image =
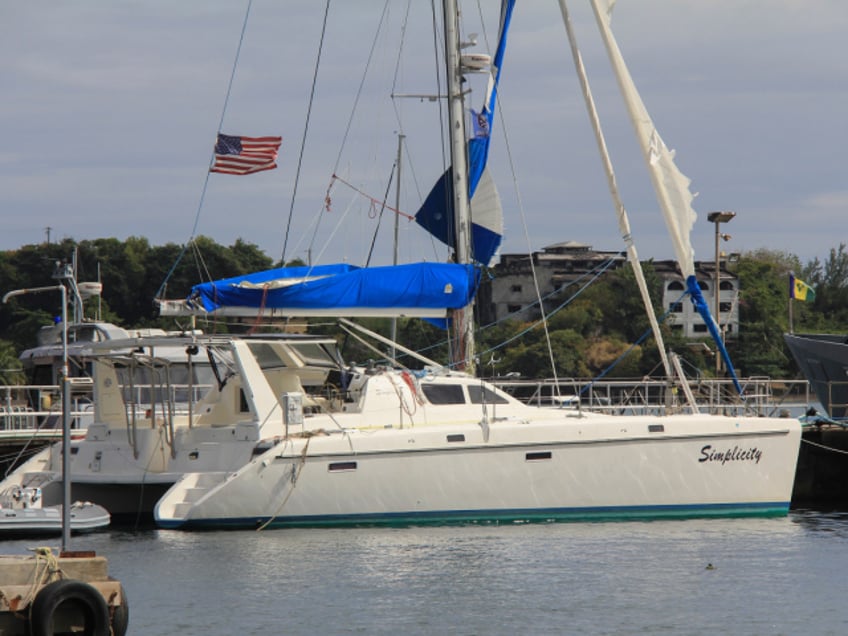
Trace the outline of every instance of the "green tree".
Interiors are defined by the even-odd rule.
[[[739,375],[767,375],[773,377],[784,377],[792,364],[783,344],[783,333],[787,330],[789,294],[788,290],[789,272],[800,270],[800,265],[796,256],[776,251],[760,250],[741,255],[737,266],[740,288],[739,314],[740,318],[739,337],[732,353]]]
[[[24,373],[15,348],[12,342],[5,340],[0,340],[0,385],[13,385],[22,384],[25,379]]]

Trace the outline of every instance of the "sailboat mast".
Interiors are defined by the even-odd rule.
[[[461,82],[459,26],[458,8],[456,0],[444,0],[445,57],[447,77],[448,108],[451,162],[453,169],[453,199],[455,223],[454,251],[456,262],[464,264],[471,262],[470,243],[470,210],[466,148],[465,116]],[[473,307],[469,305],[454,314],[454,328],[456,328],[458,345],[453,352],[455,368],[464,369],[473,372],[474,365],[473,356],[474,348]]]
[[[406,135],[398,134],[398,146],[396,162],[396,190],[395,209],[400,210],[401,180],[401,171],[403,144]],[[399,215],[395,213],[394,218],[393,247],[393,265],[398,265]],[[393,317],[391,323],[391,340],[393,344],[397,341],[397,317]],[[390,354],[393,359],[396,357],[394,344],[391,345]]]

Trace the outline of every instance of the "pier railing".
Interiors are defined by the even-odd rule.
[[[61,387],[57,385],[9,385],[0,387],[0,442],[12,442],[36,439],[51,441],[61,439],[63,422]],[[173,384],[164,386],[156,385],[124,386],[124,395],[128,420],[154,413],[162,417],[188,412],[188,400],[198,401],[209,389],[210,385],[193,385]],[[72,436],[78,431],[83,431],[94,419],[93,387],[90,378],[73,378],[71,393],[70,415]]]
[[[57,385],[9,385],[0,387],[0,439],[7,441],[34,438],[51,440],[60,439],[62,434],[63,418],[61,399],[61,388]],[[84,428],[93,416],[93,408],[90,383],[83,387],[77,382],[72,384],[70,413],[72,431]]]

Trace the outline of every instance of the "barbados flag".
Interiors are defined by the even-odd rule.
[[[790,274],[790,298],[807,302],[813,302],[815,299],[815,292],[813,288],[802,280],[796,278],[794,274]]]

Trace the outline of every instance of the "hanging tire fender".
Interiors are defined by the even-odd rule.
[[[75,607],[83,614],[85,628],[82,633],[88,636],[110,636],[110,622],[109,611],[105,600],[100,592],[92,586],[84,582],[70,579],[62,579],[46,585],[39,591],[30,607],[29,616],[29,632],[31,636],[52,636],[54,632],[54,620],[57,610],[65,604]]]

